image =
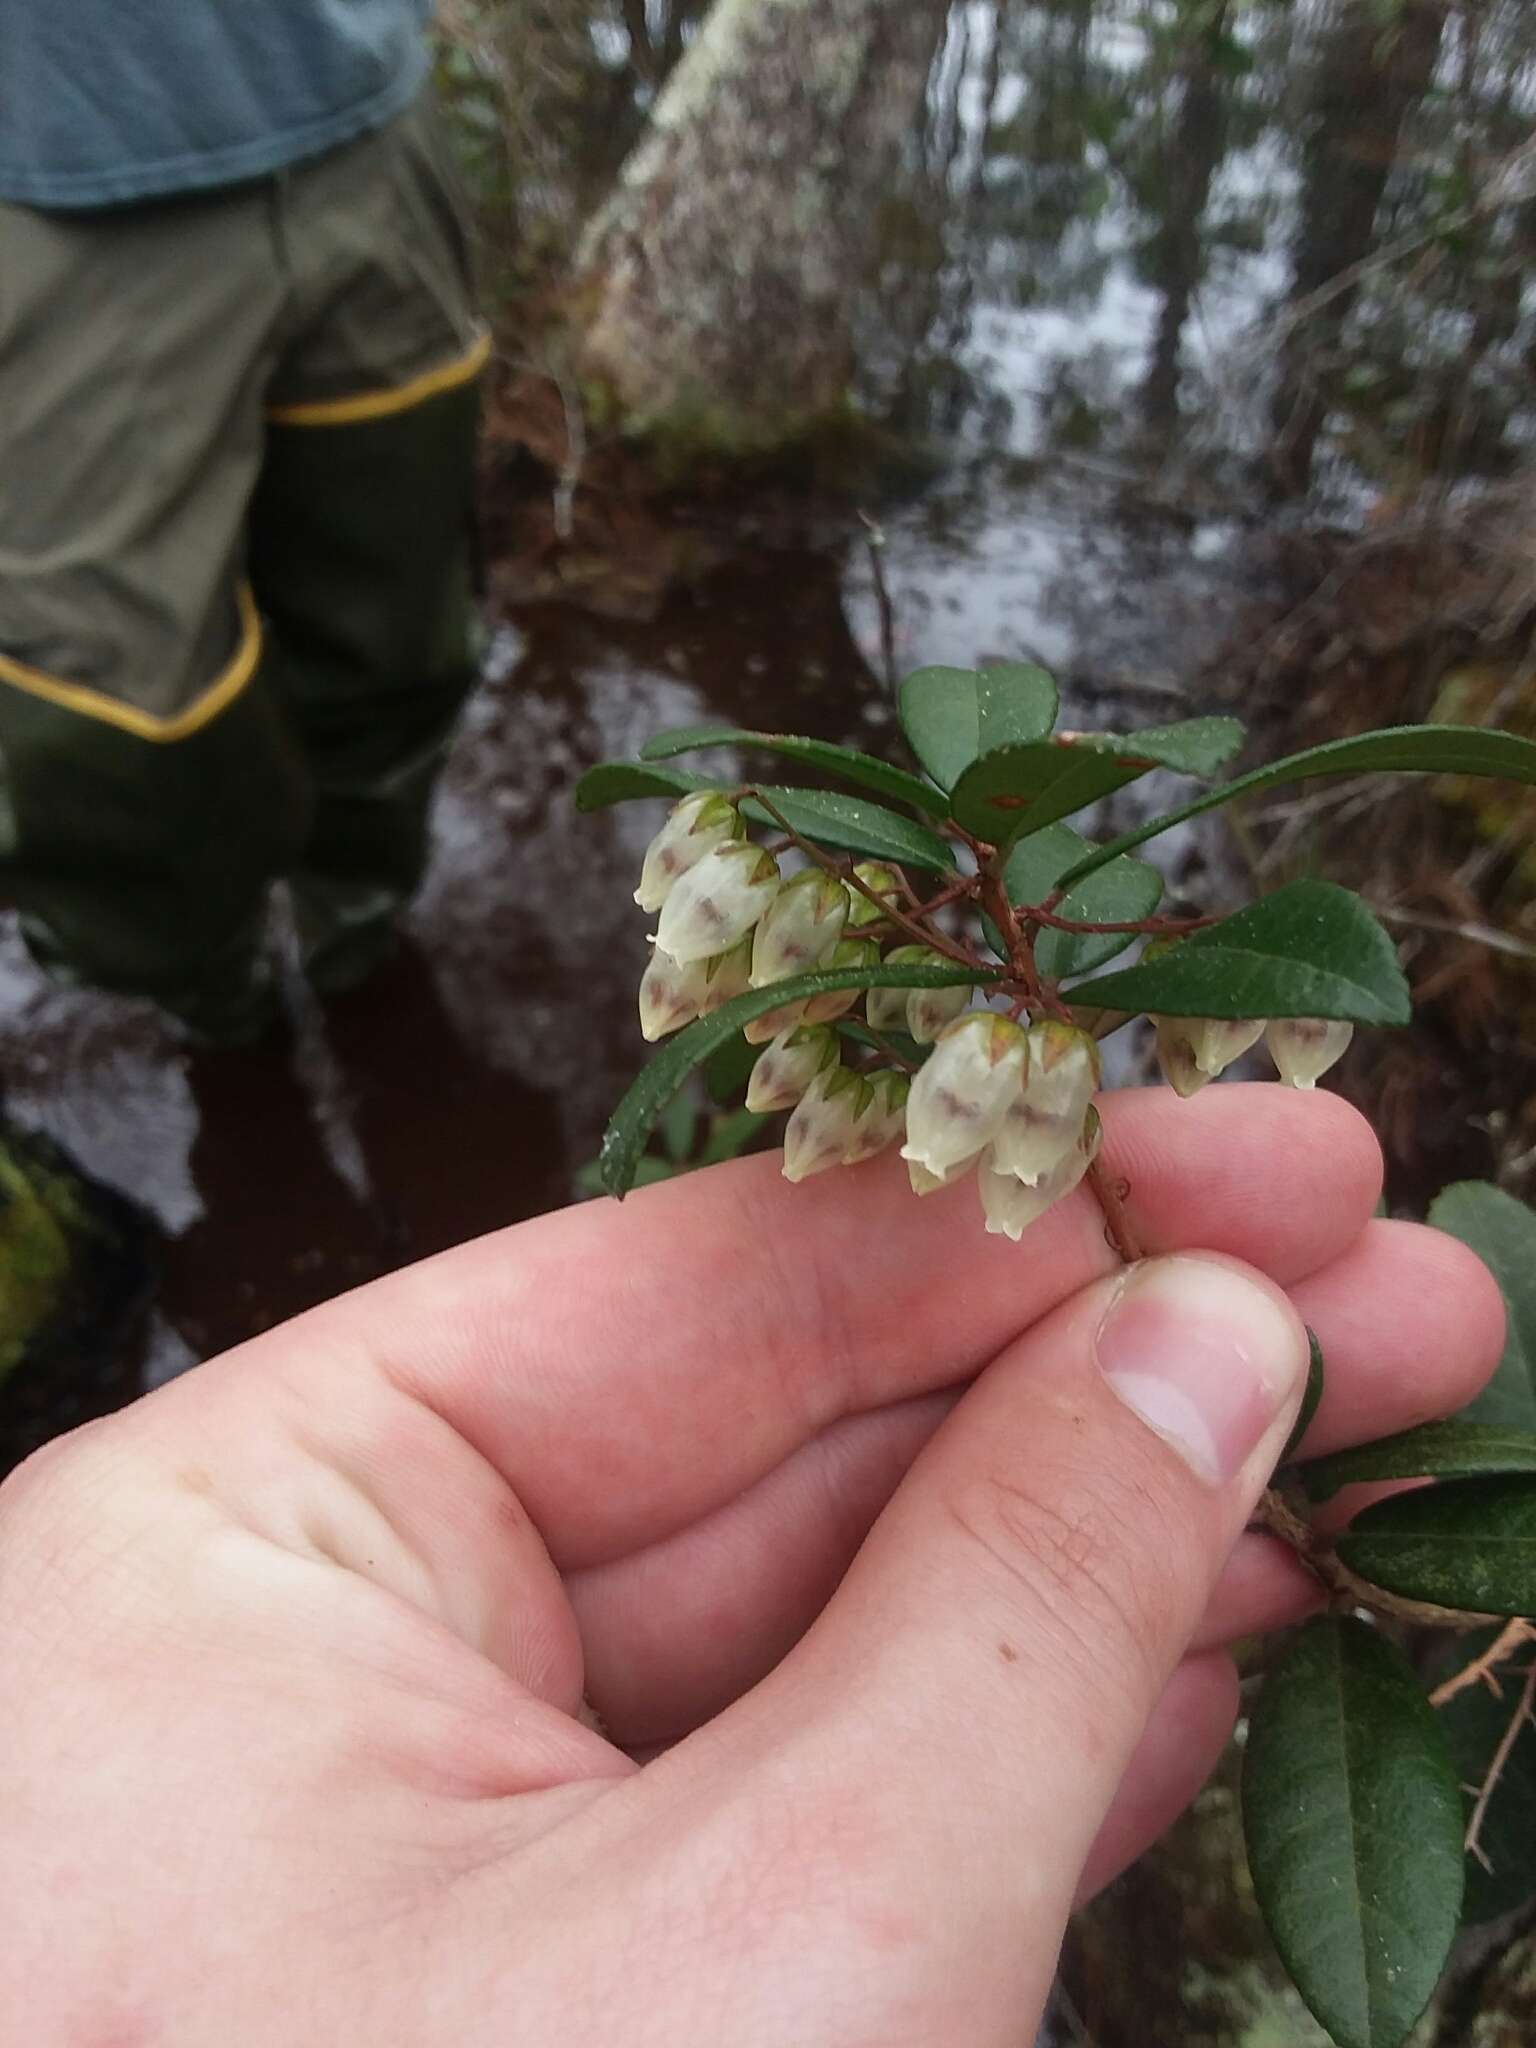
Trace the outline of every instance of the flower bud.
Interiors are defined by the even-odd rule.
[[[862,862],[855,865],[853,873],[871,892],[900,902],[900,878],[890,866],[876,862]],[[847,885],[848,910],[847,930],[854,931],[878,922],[882,915],[881,909],[859,890]]]
[[[1079,1185],[1098,1151],[1102,1134],[1098,1113],[1090,1107],[1078,1134],[1066,1152],[1032,1185],[997,1166],[995,1144],[987,1149],[977,1166],[978,1182],[988,1234],[1002,1234],[1017,1242],[1026,1227]]]
[[[728,951],[713,957],[704,963],[706,974],[706,989],[700,1013],[707,1015],[750,989],[750,966],[752,943],[750,933]]]
[[[654,949],[639,988],[639,1012],[642,1035],[651,1043],[695,1020],[702,1012],[708,989],[708,969],[712,963],[702,960],[684,965],[658,947]]]
[[[748,1110],[761,1113],[794,1108],[818,1073],[839,1060],[835,1033],[825,1027],[793,1027],[778,1035],[757,1060],[748,1082],[744,1105]]]
[[[661,909],[656,938],[660,948],[685,964],[731,950],[758,922],[779,891],[779,871],[771,855],[753,844],[734,842],[712,848],[674,882]]]
[[[943,1174],[932,1173],[918,1161],[907,1158],[909,1181],[914,1193],[921,1197],[940,1190],[956,1182],[977,1165],[980,1154],[973,1154],[957,1163]],[[907,1157],[904,1147],[902,1157]]]
[[[906,1021],[909,1034],[918,1044],[930,1044],[936,1041],[947,1025],[962,1015],[971,1005],[973,990],[968,985],[914,989],[909,994],[906,1009]],[[929,952],[924,965],[948,965],[940,954]]]
[[[845,939],[840,941],[820,966],[827,970],[872,967],[881,964],[878,943],[872,940]],[[856,1005],[863,991],[852,989],[812,997],[806,1004],[805,1019],[809,1024],[829,1022],[844,1015]]]
[[[808,1006],[808,999],[797,999],[778,1006],[745,1024],[742,1035],[749,1044],[765,1045],[806,1021]]]
[[[1265,1031],[1267,1047],[1283,1082],[1293,1087],[1309,1090],[1341,1058],[1351,1041],[1354,1027],[1351,1023],[1338,1020],[1286,1018],[1270,1020]]]
[[[649,844],[643,860],[641,879],[633,900],[648,914],[661,909],[675,881],[713,848],[744,837],[746,826],[733,802],[715,793],[701,792],[684,798],[673,807],[662,827]]]
[[[1023,1084],[1028,1068],[1029,1049],[1025,1031],[1017,1024],[986,1010],[950,1023],[913,1082],[908,1105],[908,1136],[902,1155],[940,1176],[994,1140]]]
[[[843,883],[820,868],[808,868],[782,883],[755,930],[752,960],[752,984],[759,988],[817,967],[840,940],[847,913],[847,898]]]
[[[1153,1016],[1150,1020],[1156,1028],[1159,1063],[1165,1078],[1181,1096],[1190,1096],[1254,1045],[1265,1030],[1265,1021]]]
[[[990,1150],[996,1168],[1034,1186],[1077,1146],[1092,1095],[1100,1081],[1100,1061],[1096,1045],[1086,1032],[1069,1023],[1047,1018],[1033,1025],[1028,1032],[1030,1055],[1027,1078]]]
[[[794,1109],[786,1126],[782,1172],[793,1183],[841,1162],[852,1139],[857,1121],[873,1100],[870,1084],[849,1068],[837,1064],[817,1074]]]
[[[884,1069],[867,1077],[872,1101],[856,1116],[852,1134],[843,1155],[844,1165],[855,1165],[882,1152],[904,1132],[907,1103],[910,1089],[909,1076]]]
[[[916,992],[904,987],[894,986],[869,989],[866,994],[865,1015],[871,1029],[880,1031],[905,1030],[907,1026],[907,1007],[910,996]],[[910,965],[931,965],[938,957],[927,947],[916,944],[907,944],[895,948],[885,955],[883,964],[892,969]]]

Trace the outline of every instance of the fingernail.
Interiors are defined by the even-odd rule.
[[[1231,1266],[1193,1256],[1150,1260],[1133,1269],[1107,1312],[1097,1336],[1097,1356],[1103,1375],[1115,1394],[1207,1480],[1224,1481],[1236,1475],[1298,1392],[1307,1363],[1302,1329],[1274,1295]]]

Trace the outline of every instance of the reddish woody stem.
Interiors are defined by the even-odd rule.
[[[974,950],[916,922],[866,885],[852,870],[852,862],[846,858],[838,860],[798,834],[783,815],[760,789],[748,785],[740,794],[752,797],[784,832],[793,844],[815,864],[844,882],[876,907],[884,917],[924,945],[969,968],[980,968],[982,964]]]

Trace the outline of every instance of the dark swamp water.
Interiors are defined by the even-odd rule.
[[[487,463],[491,654],[439,795],[432,866],[396,966],[324,1013],[290,975],[287,1033],[250,1054],[189,1054],[144,1006],[45,984],[0,916],[0,1063],[6,1112],[139,1208],[157,1275],[142,1364],[155,1379],[399,1263],[564,1202],[643,1050],[632,1012],[646,926],[628,899],[653,807],[577,818],[569,794],[581,769],[668,724],[720,719],[882,746],[892,737],[891,676],[923,662],[1032,657],[1058,673],[1078,724],[1164,719],[1219,705],[1283,727],[1306,695],[1283,635],[1333,567],[1313,537],[1357,535],[1429,486],[1442,510],[1508,489],[1531,440],[1536,183],[1525,178],[1536,29],[1521,7],[1201,5],[1147,10],[1089,0],[1033,8],[974,0],[953,10],[863,294],[862,400],[875,451],[851,477],[685,499],[631,480],[635,512],[587,544],[580,482],[575,545],[528,541],[549,520],[550,480],[502,405]],[[600,177],[649,90],[599,34],[570,90],[575,179]],[[1368,723],[1428,710],[1426,662],[1396,652],[1347,671]],[[1234,893],[1236,855],[1223,829],[1166,846],[1176,887]],[[1487,1145],[1454,1140],[1445,1156],[1459,1171],[1488,1171]],[[884,533],[882,603],[861,511]]]

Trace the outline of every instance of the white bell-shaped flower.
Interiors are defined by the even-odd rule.
[[[976,1166],[981,1155],[974,1154],[957,1162],[943,1174],[932,1173],[919,1162],[908,1157],[904,1147],[902,1156],[906,1159],[910,1184],[915,1195],[924,1196],[939,1191],[961,1179]]]
[[[729,951],[756,925],[778,893],[779,874],[776,862],[766,851],[750,843],[735,842],[714,847],[676,879],[661,910],[656,937],[657,946],[685,964]]]
[[[877,941],[845,938],[836,945],[829,956],[820,965],[826,970],[872,967],[880,963],[879,947]],[[805,1005],[804,1020],[811,1024],[830,1022],[848,1013],[857,1004],[863,991],[852,989],[813,997]]]
[[[765,1045],[806,1021],[809,1004],[803,997],[781,1005],[744,1024],[743,1035],[748,1043]]]
[[[701,1014],[708,991],[708,971],[711,963],[705,960],[684,964],[655,947],[639,987],[639,1012],[642,1035],[652,1043],[692,1022]]]
[[[885,1151],[904,1131],[910,1080],[905,1074],[882,1070],[867,1077],[872,1100],[855,1118],[852,1134],[843,1155],[844,1165],[856,1165]]]
[[[734,803],[716,793],[702,792],[687,796],[674,806],[645,852],[639,886],[633,899],[647,914],[661,910],[676,880],[713,848],[745,837],[745,825]]]
[[[1159,1063],[1165,1078],[1183,1097],[1194,1094],[1207,1081],[1219,1077],[1224,1070],[1258,1041],[1265,1031],[1265,1020],[1152,1016],[1156,1030]]]
[[[706,974],[706,991],[700,1014],[708,1015],[750,989],[751,938],[750,933],[727,952],[715,956],[704,963]]]
[[[870,1084],[850,1068],[838,1065],[817,1073],[791,1114],[785,1132],[782,1173],[792,1183],[843,1162],[858,1120],[873,1099]]]
[[[876,895],[901,903],[900,879],[895,870],[886,864],[877,862],[862,862],[855,865],[853,875]],[[847,929],[855,931],[880,921],[883,911],[863,891],[847,885],[848,907]]]
[[[914,1080],[908,1104],[907,1137],[902,1156],[941,1177],[956,1164],[976,1154],[996,1137],[1027,1075],[1029,1054],[1027,1035],[1020,1025],[989,1011],[980,1011],[949,1024]]]
[[[817,1074],[838,1061],[836,1034],[824,1027],[793,1027],[778,1035],[766,1048],[753,1066],[745,1097],[745,1108],[760,1114],[789,1109],[799,1102]]]
[[[1074,1024],[1049,1018],[1033,1025],[1028,1032],[1030,1054],[1027,1078],[992,1146],[994,1165],[1033,1186],[1045,1176],[1077,1145],[1091,1098],[1100,1081],[1100,1059],[1092,1038]]]
[[[752,961],[752,983],[758,989],[818,967],[840,940],[847,914],[847,897],[843,882],[819,868],[808,868],[783,882],[755,928]]]
[[[866,993],[865,1015],[871,1029],[881,1031],[905,1031],[907,1027],[907,1004],[914,991],[904,986],[870,988]],[[927,946],[909,944],[894,948],[884,956],[883,965],[894,970],[909,965],[932,965],[937,957]]]
[[[1293,1087],[1309,1090],[1340,1059],[1352,1040],[1354,1025],[1346,1021],[1304,1018],[1271,1019],[1265,1030],[1267,1047],[1283,1082]]]
[[[1005,1235],[1016,1242],[1027,1227],[1079,1184],[1098,1152],[1102,1134],[1097,1112],[1089,1107],[1081,1129],[1070,1148],[1033,1185],[998,1167],[995,1146],[989,1147],[977,1165],[978,1184],[988,1233]]]
[[[971,1005],[973,990],[967,985],[949,987],[912,989],[906,1007],[906,1023],[909,1034],[919,1044],[930,1044],[936,1041],[947,1025],[962,1015]],[[947,964],[940,955],[931,952],[924,964]]]

